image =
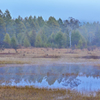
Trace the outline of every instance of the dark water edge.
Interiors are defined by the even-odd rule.
[[[19,65],[18,67],[17,65],[11,66],[5,65],[5,67],[0,67],[0,85],[3,86],[19,86],[17,87],[24,86],[31,86],[41,88],[61,89],[67,89],[76,90],[81,91],[79,92],[85,91],[89,92],[96,91],[100,90],[100,68],[91,65],[75,64],[60,64],[42,65],[28,65],[26,64],[22,66]]]

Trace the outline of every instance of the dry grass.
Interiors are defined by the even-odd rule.
[[[30,87],[13,87],[3,86],[5,87],[0,87],[0,100],[100,100],[100,92],[98,91],[94,97],[93,94],[87,95],[89,96],[85,95],[84,95],[76,91],[66,90],[52,89],[54,90],[50,89],[41,89]]]
[[[99,62],[100,55],[100,51],[99,48],[94,49],[96,50],[90,51],[89,51],[86,49],[81,50],[79,49],[71,50],[73,49],[60,49],[44,48],[27,48],[23,49],[17,49],[17,54],[14,49],[5,49],[0,51],[0,64],[16,64],[14,63],[19,64],[29,63],[32,64],[40,64],[49,63],[47,62],[51,63],[55,63],[59,61],[60,62],[76,62],[74,63],[80,62],[84,63],[85,62],[97,62],[97,61]]]
[[[24,64],[25,62],[19,61],[0,61],[0,64]],[[28,62],[26,62],[26,63],[30,63]]]
[[[66,93],[66,91],[64,90],[59,91],[61,90],[54,90],[48,89],[50,90],[45,89],[41,89],[30,87],[19,87],[21,88],[15,87],[0,87],[0,100],[51,100],[59,96],[64,96]]]

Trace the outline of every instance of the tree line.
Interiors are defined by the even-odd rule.
[[[10,47],[17,49],[15,48],[23,46],[26,47],[44,47],[61,48],[82,48],[80,49],[85,48],[91,46],[100,46],[100,23],[98,22],[88,23],[90,22],[78,22],[80,21],[71,17],[69,19],[63,20],[60,17],[57,21],[54,17],[50,16],[48,20],[44,20],[41,15],[37,17],[35,16],[33,17],[31,16],[23,18],[20,16],[17,17],[19,18],[13,19],[8,9],[3,13],[0,9],[0,48],[12,48]]]

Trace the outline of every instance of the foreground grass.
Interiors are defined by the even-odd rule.
[[[19,87],[21,88],[15,87],[0,87],[0,100],[51,100],[59,96],[64,96],[66,93],[66,91],[64,90],[59,91],[61,90],[50,90],[52,89],[49,90],[45,89],[41,89],[30,87]]]
[[[75,91],[65,90],[53,89],[55,90],[47,89],[41,89],[30,87],[15,87],[3,86],[5,87],[0,87],[0,100],[100,100],[100,92],[98,92],[97,91],[96,96],[92,96],[94,95],[92,94],[89,96],[87,96]]]

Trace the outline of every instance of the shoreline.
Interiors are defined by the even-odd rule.
[[[22,67],[27,66],[45,66],[43,67],[47,66],[51,66],[50,65],[54,66],[59,65],[57,66],[64,65],[62,66],[71,65],[77,65],[88,66],[92,66],[99,67],[100,63],[100,62],[58,62],[60,63],[55,62],[51,63],[53,62],[45,63],[41,62],[43,63],[34,63],[36,64],[30,63],[25,63],[19,64],[21,63],[17,64],[19,63],[12,63],[0,64],[0,67],[8,67],[6,66],[11,67],[16,67],[21,66],[19,67],[24,66]]]

